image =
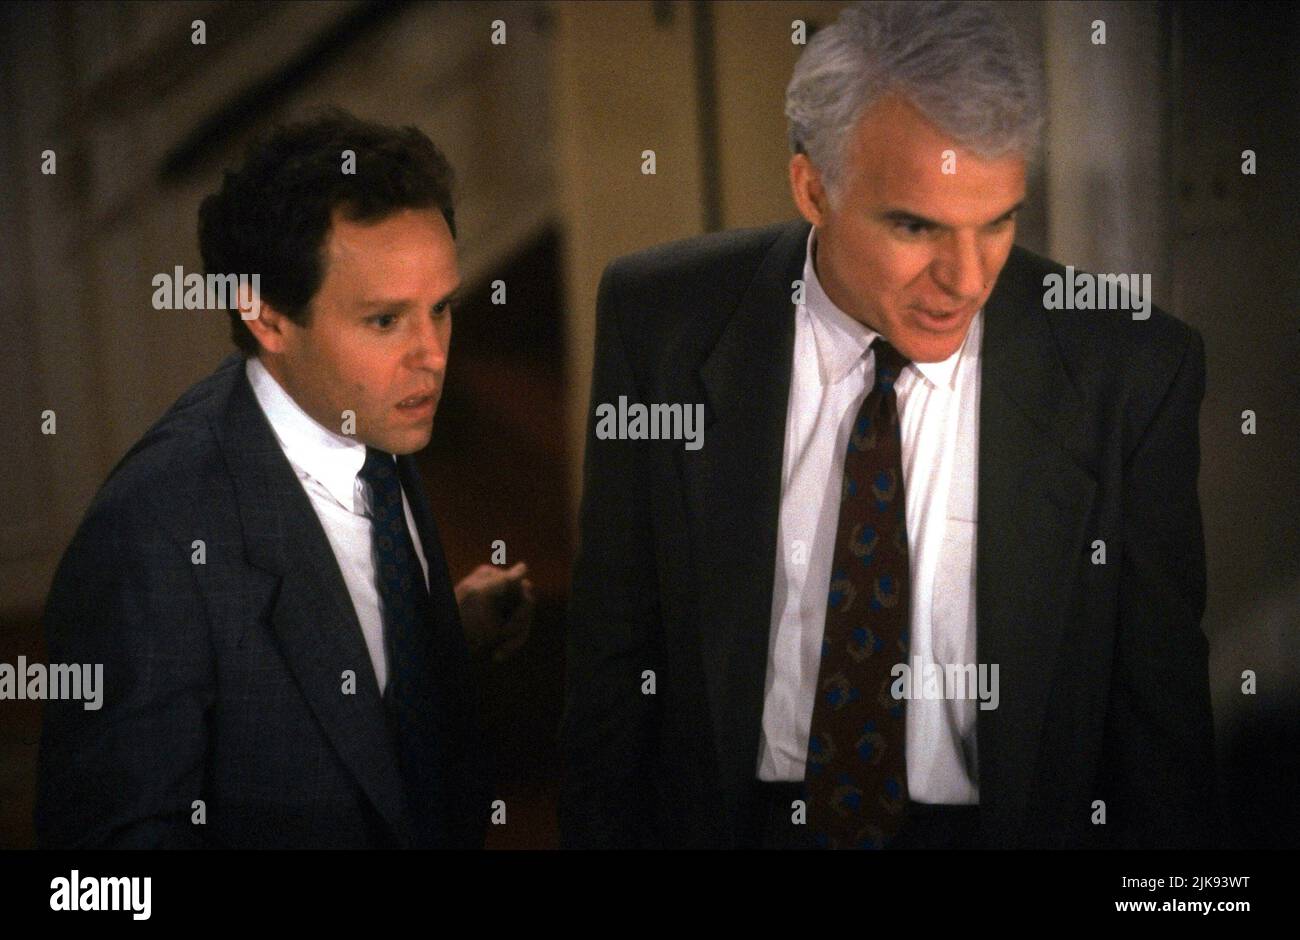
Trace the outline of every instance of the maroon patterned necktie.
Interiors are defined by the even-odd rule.
[[[903,825],[908,797],[905,755],[905,701],[891,697],[892,666],[908,659],[909,563],[899,420],[894,384],[908,361],[880,336],[871,345],[875,356],[875,383],[856,416],[845,457],[842,491],[815,704],[811,722],[804,785],[807,802],[807,823],[815,845],[822,848],[883,848]]]

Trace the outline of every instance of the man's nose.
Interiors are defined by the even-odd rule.
[[[438,323],[431,317],[426,316],[421,318],[410,356],[415,367],[427,369],[441,374],[446,369],[450,331],[441,329]]]
[[[949,294],[964,301],[974,300],[980,296],[985,285],[983,258],[978,241],[973,233],[955,233],[936,259],[932,268],[936,282]]]

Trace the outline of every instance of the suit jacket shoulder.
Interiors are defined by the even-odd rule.
[[[1030,312],[1045,319],[1063,367],[1085,410],[1105,417],[1123,417],[1126,456],[1136,446],[1183,369],[1198,400],[1203,391],[1204,357],[1203,340],[1198,330],[1152,304],[1147,319],[1135,319],[1129,310],[1049,310],[1044,307],[1045,278],[1052,274],[1065,279],[1066,267],[1017,246],[1012,252],[998,282],[998,293],[1006,292],[1004,308]]]
[[[243,374],[244,357],[236,353],[184,394],[119,462],[97,494],[54,576],[45,611],[47,648],[54,661],[103,663],[104,708],[87,712],[71,701],[47,701],[43,726],[36,817],[37,841],[46,846],[396,847],[426,839],[413,825],[375,676],[355,609],[326,535]],[[437,677],[421,733],[446,772],[443,784],[447,845],[482,846],[488,805],[464,642],[436,531],[411,457],[398,460],[429,564]],[[202,828],[191,824],[192,802],[201,796],[211,816]],[[344,676],[354,681],[353,692],[339,695]]]
[[[809,227],[803,221],[703,235],[649,248],[617,259],[608,266],[601,281],[598,312],[614,321],[605,325],[616,330],[628,355],[639,387],[646,388],[643,380],[667,366],[698,363],[711,351],[779,240],[806,237]]]
[[[239,354],[232,354],[211,374],[185,391],[114,466],[89,507],[81,528],[96,527],[111,519],[135,526],[148,525],[180,537],[195,531],[195,515],[211,502],[212,487],[227,477],[223,456],[212,425],[226,407],[234,387],[243,375],[244,358]]]

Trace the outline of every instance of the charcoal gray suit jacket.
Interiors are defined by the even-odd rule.
[[[103,708],[87,712],[80,702],[46,702],[40,753],[36,818],[38,844],[44,847],[479,847],[483,842],[489,805],[466,646],[437,531],[412,456],[398,457],[399,470],[428,562],[433,614],[427,626],[437,672],[421,683],[429,701],[420,732],[444,769],[438,791],[411,795],[432,805],[443,832],[431,840],[416,838],[379,690],[352,602],[323,528],[246,380],[243,356],[234,353],[211,375],[186,392],[115,468],[95,499],[57,570],[44,615],[50,662],[103,663]]]
[[[989,847],[1192,846],[1219,840],[1206,639],[1200,627],[1205,595],[1205,567],[1198,493],[1198,415],[1205,377],[1200,334],[1158,310],[1140,322],[1127,313],[1044,310],[1043,276],[1061,267],[1016,247],[985,306],[979,441],[976,567],[977,660],[1000,666],[1000,704],[977,712],[978,774],[983,838]],[[571,603],[560,816],[566,846],[735,846],[744,819],[760,741],[794,332],[793,282],[802,276],[808,225],[795,223],[696,238],[638,253],[610,264],[601,283],[580,534]],[[703,448],[687,451],[681,441],[597,440],[593,408],[620,398],[646,403],[704,403]],[[1106,564],[1093,564],[1094,540],[1105,541]],[[655,693],[646,695],[645,670],[655,672]]]

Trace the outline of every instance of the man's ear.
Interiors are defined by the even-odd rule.
[[[829,199],[818,170],[805,153],[797,153],[792,156],[789,166],[789,175],[792,194],[797,207],[802,216],[814,226],[822,225],[829,208]]]
[[[277,354],[283,353],[287,344],[287,331],[294,326],[287,316],[258,298],[251,306],[251,310],[258,314],[254,319],[244,319],[244,323],[266,352]],[[250,306],[241,286],[240,303],[241,311],[249,310]]]

